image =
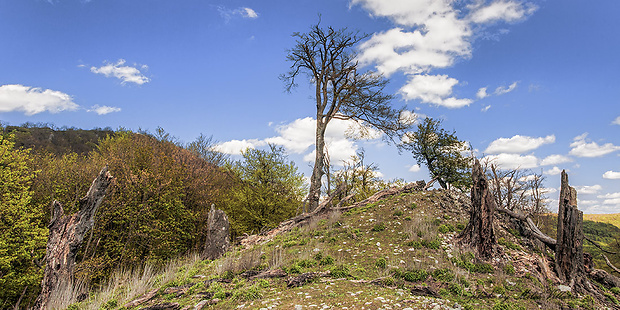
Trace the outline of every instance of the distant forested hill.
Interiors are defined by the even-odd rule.
[[[95,149],[99,140],[109,135],[113,135],[114,131],[110,128],[97,128],[88,130],[73,128],[56,128],[52,125],[44,124],[31,124],[27,123],[20,126],[7,126],[2,129],[4,134],[14,134],[15,148],[30,148],[39,151],[45,151],[53,154],[60,155],[68,153],[75,153],[83,155]]]

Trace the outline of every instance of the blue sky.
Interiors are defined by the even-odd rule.
[[[456,131],[459,138],[470,141],[479,156],[491,156],[500,166],[528,168],[546,174],[550,199],[557,200],[560,169],[566,169],[579,194],[579,208],[588,213],[620,213],[620,59],[620,2],[488,0],[472,1],[402,0],[201,1],[53,0],[0,0],[0,122],[15,125],[27,122],[44,122],[82,128],[104,127],[154,130],[159,126],[187,143],[202,133],[221,141],[220,149],[236,155],[243,147],[263,147],[267,142],[282,145],[305,174],[310,174],[314,108],[310,86],[303,82],[291,93],[286,93],[278,76],[287,71],[286,50],[294,45],[293,32],[304,32],[321,17],[323,26],[347,27],[371,35],[358,47],[359,59],[368,70],[378,70],[391,80],[386,91],[395,94],[394,106],[404,106],[418,117],[428,116],[442,119],[444,128]],[[346,134],[349,123],[331,123],[327,134],[332,163],[337,164],[364,147],[367,161],[376,163],[385,179],[400,178],[410,181],[429,178],[425,167],[418,167],[410,154],[399,154],[395,147],[378,139],[352,140]]]

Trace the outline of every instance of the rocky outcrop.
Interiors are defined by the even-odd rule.
[[[202,255],[203,259],[209,259],[213,260],[219,258],[230,249],[231,245],[230,238],[230,223],[227,216],[224,211],[217,209],[212,205],[211,209],[208,216],[207,230],[208,228],[206,243]]]

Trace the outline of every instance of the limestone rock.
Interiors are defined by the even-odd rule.
[[[228,251],[231,246],[230,239],[230,224],[227,216],[224,211],[216,209],[212,204],[208,217],[207,229],[208,229],[206,242],[203,253],[203,258],[212,260],[221,257],[224,253]]]

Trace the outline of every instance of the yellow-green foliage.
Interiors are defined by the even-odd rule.
[[[611,224],[619,228],[620,228],[620,213],[616,213],[614,214],[584,214],[583,217],[584,221],[586,220]]]
[[[27,150],[15,150],[11,137],[0,136],[0,299],[3,303],[0,307],[4,308],[8,305],[14,305],[24,289],[28,286],[26,300],[36,297],[42,274],[41,270],[33,264],[33,259],[41,259],[44,253],[47,231],[41,223],[42,211],[31,203],[32,192],[31,185],[36,172],[29,168],[31,157]]]

